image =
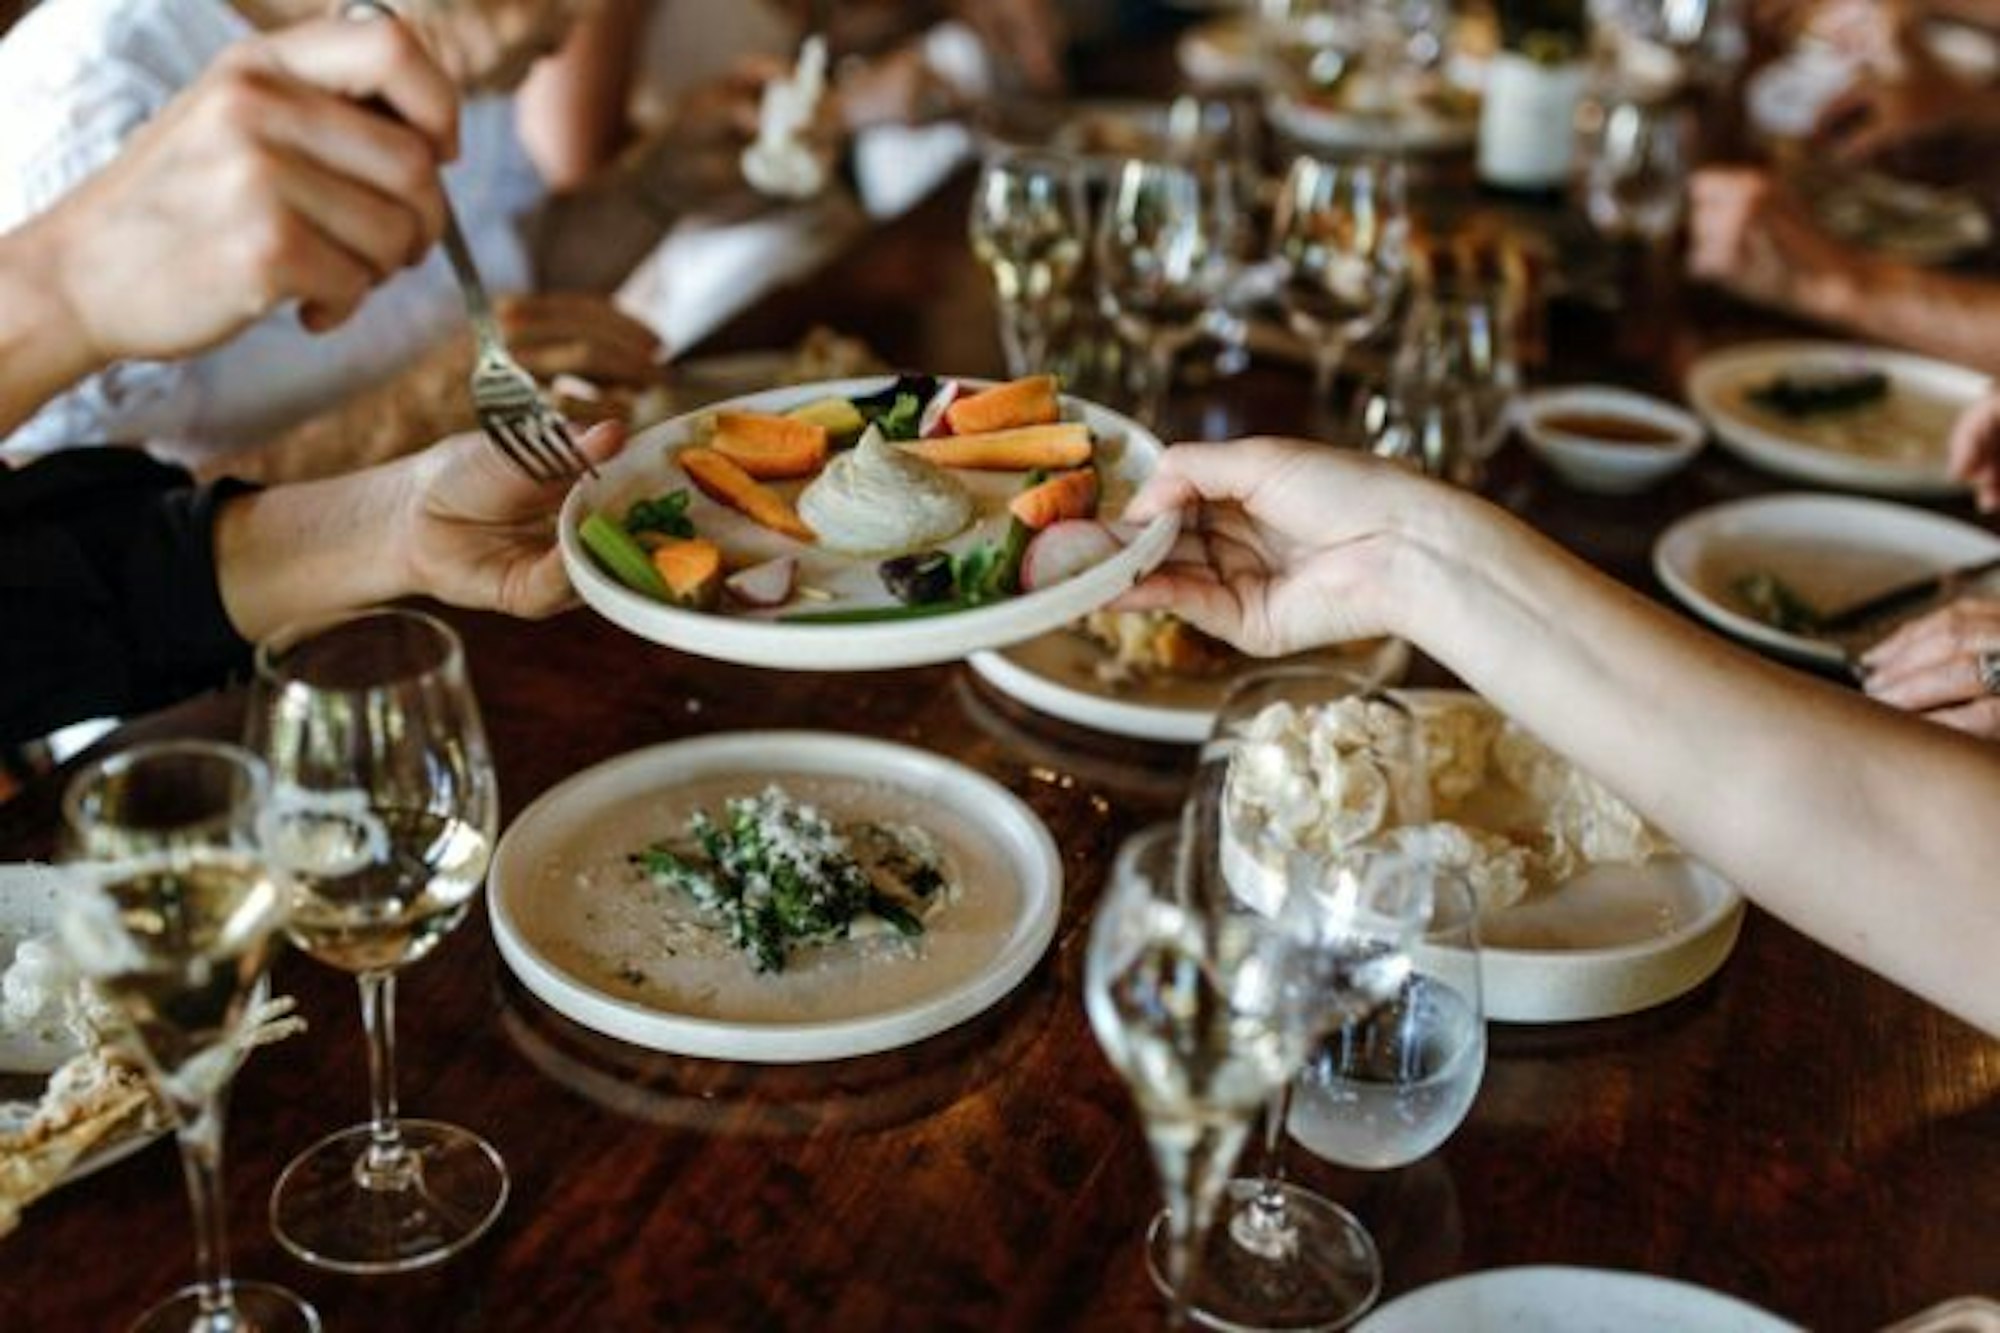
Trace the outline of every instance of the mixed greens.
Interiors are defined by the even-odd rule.
[[[837,826],[818,810],[773,784],[757,795],[728,798],[719,822],[703,810],[692,815],[687,843],[649,845],[632,859],[656,884],[686,895],[726,931],[732,945],[748,954],[757,972],[782,972],[792,949],[849,938],[865,917],[873,917],[901,936],[914,937],[924,933],[923,915],[948,887],[940,853],[920,831],[871,821]]]
[[[1889,375],[1877,369],[1788,371],[1748,390],[1748,398],[1754,404],[1784,417],[1798,419],[1850,411],[1880,401],[1888,395],[1891,385]]]
[[[1824,618],[1817,608],[1782,579],[1767,571],[1758,570],[1739,576],[1732,581],[1731,588],[1755,619],[1781,632],[1804,635],[1815,634],[1820,628]]]

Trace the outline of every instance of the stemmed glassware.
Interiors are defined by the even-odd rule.
[[[1067,293],[1084,259],[1087,216],[1080,174],[1072,160],[1050,153],[1006,152],[987,159],[975,188],[969,230],[972,249],[992,275],[1001,311],[1003,348],[1010,373],[1017,377],[1046,370],[1053,336]]]
[[[1145,377],[1139,414],[1150,424],[1158,424],[1171,383],[1176,354],[1198,336],[1218,305],[1232,262],[1226,227],[1230,224],[1216,184],[1194,165],[1134,159],[1122,164],[1104,206],[1097,237],[1096,262],[1101,294],[1117,332],[1142,348]]]
[[[1312,345],[1316,402],[1327,403],[1348,348],[1378,330],[1392,314],[1407,272],[1407,222],[1402,165],[1391,158],[1335,162],[1303,157],[1294,160],[1279,191],[1270,246],[1279,276],[1278,300],[1294,332]]]
[[[282,1287],[234,1280],[230,1273],[222,1178],[225,1093],[239,1057],[236,1040],[269,966],[287,910],[287,888],[259,849],[259,823],[270,787],[264,764],[238,747],[191,741],[142,745],[100,761],[77,776],[64,797],[65,858],[83,864],[91,884],[74,892],[57,922],[64,948],[98,994],[127,1023],[132,1044],[176,1118],[176,1132],[194,1216],[197,1282],[146,1313],[133,1327],[146,1333],[309,1333],[321,1326],[313,1308]]]
[[[1661,246],[1676,232],[1684,216],[1693,152],[1693,131],[1686,108],[1676,102],[1613,98],[1597,106],[1585,135],[1578,177],[1585,211],[1597,231],[1610,237],[1637,241],[1650,250]]]
[[[398,1272],[436,1262],[468,1245],[497,1218],[509,1189],[500,1155],[480,1136],[447,1123],[399,1118],[395,1088],[394,1001],[396,972],[430,952],[463,918],[483,879],[497,825],[497,798],[492,766],[457,636],[440,621],[410,610],[378,610],[282,633],[260,646],[248,736],[269,762],[275,783],[265,845],[296,882],[289,936],[308,955],[357,974],[368,1045],[372,1112],[368,1123],[336,1132],[309,1148],[285,1169],[271,1200],[272,1227],[285,1246],[311,1264],[346,1272]]]
[[[1520,383],[1506,299],[1499,286],[1457,284],[1417,297],[1406,317],[1385,388],[1358,400],[1358,434],[1367,447],[1382,456],[1409,459],[1425,471],[1468,487],[1478,485],[1486,463],[1505,441],[1511,403]]]
[[[1410,947],[1431,911],[1432,868],[1426,857],[1374,836],[1300,851],[1252,813],[1255,805],[1226,796],[1216,815],[1232,892],[1293,923],[1305,938],[1295,973],[1301,1020],[1315,1037],[1345,1022],[1360,1020],[1399,993],[1410,966]],[[1380,1272],[1372,1241],[1356,1218],[1338,1204],[1285,1179],[1283,1142],[1292,1086],[1278,1084],[1266,1108],[1263,1160],[1259,1177],[1234,1179],[1227,1185],[1228,1224],[1209,1233],[1192,1285],[1185,1288],[1195,1320],[1218,1329],[1312,1329],[1341,1327],[1365,1310],[1379,1291]],[[1308,718],[1325,706],[1352,700],[1355,726],[1366,730],[1365,758],[1346,780],[1374,790],[1384,827],[1426,820],[1430,789],[1422,766],[1421,725],[1407,706],[1358,674],[1322,668],[1278,668],[1243,678],[1225,699],[1204,755],[1204,766],[1231,765],[1248,745],[1263,743],[1267,711],[1279,705]],[[1170,1283],[1158,1245],[1149,1253],[1156,1282]]]

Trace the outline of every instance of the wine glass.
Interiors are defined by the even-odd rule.
[[[1435,875],[1430,914],[1411,953],[1412,966],[1392,999],[1343,1022],[1314,1052],[1297,1082],[1289,1123],[1290,1136],[1320,1157],[1356,1169],[1383,1170],[1412,1163],[1440,1146],[1464,1119],[1479,1089],[1486,1057],[1476,900],[1462,876],[1448,872]]]
[[[1176,354],[1198,336],[1216,308],[1230,269],[1231,258],[1217,184],[1194,165],[1133,159],[1122,164],[1104,207],[1097,239],[1097,271],[1107,312],[1120,336],[1141,348],[1144,377],[1140,414],[1149,424],[1158,425],[1170,385]]]
[[[1586,125],[1579,178],[1585,211],[1594,227],[1607,237],[1637,241],[1650,248],[1663,245],[1679,227],[1685,212],[1688,180],[1692,165],[1692,128],[1686,108],[1676,103],[1639,100],[1613,100],[1598,106]]]
[[[1010,374],[1017,377],[1046,370],[1052,333],[1061,304],[1083,260],[1086,217],[1082,183],[1074,162],[1049,153],[1007,152],[987,159],[975,188],[969,230],[973,251],[992,276],[1000,307],[1003,348]]]
[[[1472,391],[1455,382],[1392,377],[1389,384],[1358,399],[1356,431],[1365,448],[1371,453],[1462,486],[1477,487],[1484,473],[1483,435]]]
[[[269,761],[275,784],[265,845],[295,879],[295,906],[287,929],[295,945],[318,960],[356,973],[369,1052],[371,1120],[324,1137],[287,1165],[271,1198],[271,1220],[280,1242],[310,1264],[343,1272],[400,1272],[439,1261],[472,1243],[498,1216],[510,1187],[503,1163],[491,1144],[467,1130],[436,1121],[399,1118],[395,1088],[394,1001],[396,971],[426,955],[464,918],[483,878],[497,824],[497,794],[483,730],[457,636],[436,618],[389,608],[283,632],[259,646],[249,736]]]
[[[1392,313],[1407,270],[1407,227],[1402,166],[1392,159],[1366,159],[1336,163],[1303,156],[1293,162],[1279,192],[1270,246],[1279,274],[1278,300],[1294,332],[1312,344],[1316,402],[1327,403],[1348,348],[1379,329]]]
[[[1484,463],[1504,442],[1511,404],[1519,388],[1519,367],[1513,345],[1513,318],[1508,296],[1500,284],[1466,280],[1430,290],[1416,300],[1404,322],[1391,373],[1392,381],[1414,381],[1426,387],[1459,389],[1473,413],[1474,457]]]
[[[197,740],[145,744],[99,761],[75,777],[64,795],[65,858],[82,864],[90,886],[79,886],[57,919],[63,947],[100,997],[125,1021],[134,1050],[176,1117],[176,1133],[194,1217],[197,1281],[147,1312],[133,1327],[146,1333],[310,1333],[321,1325],[314,1309],[285,1288],[231,1278],[222,1171],[226,1089],[239,1057],[235,1039],[268,969],[289,904],[286,885],[267,863],[259,847],[259,820],[270,790],[266,768],[254,755],[236,747]]]
[[[1184,1293],[1194,1289],[1197,1249],[1258,1107],[1295,1072],[1309,1037],[1294,976],[1299,946],[1286,919],[1261,913],[1230,891],[1220,867],[1213,802],[1196,797],[1179,823],[1145,830],[1122,845],[1092,929],[1085,971],[1086,1006],[1096,1038],[1138,1102],[1167,1206],[1148,1245],[1161,1255],[1172,1327],[1183,1327],[1188,1312]]]
[[[1429,860],[1379,835],[1388,828],[1427,819],[1430,792],[1422,763],[1421,724],[1408,707],[1359,672],[1316,667],[1277,669],[1248,676],[1234,686],[1219,715],[1203,760],[1230,767],[1220,820],[1227,872],[1234,892],[1292,920],[1307,937],[1297,969],[1305,1020],[1316,1035],[1395,996],[1409,967],[1409,947],[1431,909]],[[1188,1297],[1195,1320],[1214,1328],[1333,1328],[1357,1318],[1379,1291],[1379,1263],[1364,1227],[1340,1205],[1285,1179],[1283,1147],[1290,1083],[1276,1087],[1266,1111],[1261,1175],[1231,1180],[1225,1191],[1229,1223],[1210,1232]],[[1329,706],[1342,709],[1349,739],[1367,738],[1348,783],[1379,784],[1375,835],[1350,830],[1338,840],[1281,828],[1245,792],[1273,756],[1268,746],[1320,745],[1299,740],[1294,725],[1312,722]],[[1156,1249],[1149,1256],[1156,1281],[1169,1281]]]

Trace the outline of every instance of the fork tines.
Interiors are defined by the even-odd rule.
[[[474,384],[474,400],[480,425],[490,439],[526,476],[543,483],[574,479],[581,475],[597,476],[594,468],[577,447],[563,419],[544,402],[532,386],[507,376],[504,382],[498,377]]]

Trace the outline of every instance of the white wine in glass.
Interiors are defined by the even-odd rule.
[[[313,1308],[286,1289],[231,1277],[222,1175],[225,1093],[240,1054],[237,1039],[275,951],[288,903],[287,884],[273,873],[258,847],[258,826],[269,789],[264,765],[237,747],[188,740],[151,744],[118,753],[84,770],[69,786],[64,801],[66,859],[79,863],[89,884],[72,890],[57,921],[63,947],[97,993],[127,1023],[133,1048],[172,1110],[194,1217],[198,1282],[153,1308],[133,1326],[144,1333],[307,1333],[320,1327]]]
[[[968,234],[974,254],[991,274],[1002,317],[1002,340],[1010,374],[1018,377],[1046,370],[1059,309],[1083,261],[1086,226],[1082,184],[1072,161],[1052,154],[1011,151],[987,160],[975,189]]]
[[[437,1262],[471,1244],[499,1216],[510,1186],[500,1155],[484,1139],[455,1125],[400,1117],[395,1090],[394,1003],[396,972],[429,953],[464,917],[484,878],[497,823],[497,794],[481,722],[456,634],[429,615],[382,609],[281,633],[260,646],[249,734],[270,765],[276,782],[264,842],[297,886],[289,933],[297,946],[320,961],[356,973],[369,1052],[372,1117],[314,1144],[285,1168],[271,1202],[272,1226],[280,1241],[308,1263],[340,1272],[401,1272]]]

